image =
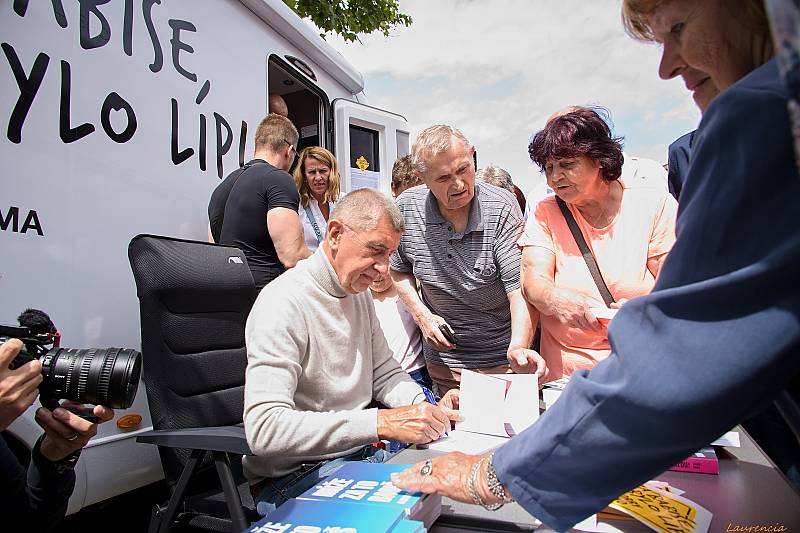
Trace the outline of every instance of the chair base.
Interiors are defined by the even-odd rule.
[[[186,510],[187,489],[206,450],[194,449],[190,456],[167,504],[163,506],[154,506],[151,512],[151,518],[148,533],[170,533],[176,523],[185,523],[214,531],[232,531],[237,533],[246,529],[250,523],[235,482],[228,453],[216,451],[212,452],[217,474],[223,491],[228,513],[231,518],[227,520],[201,513]]]

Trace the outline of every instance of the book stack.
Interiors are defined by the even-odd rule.
[[[719,474],[719,462],[715,451],[713,447],[709,446],[703,448],[689,457],[670,468],[669,470],[675,471],[699,473],[710,474]]]
[[[247,528],[244,533],[289,533],[324,532],[359,533],[425,533],[426,529],[421,522],[406,520],[383,509],[338,502],[291,499],[264,518]]]
[[[597,514],[597,518],[603,520],[618,520],[625,517],[635,519],[655,531],[662,533],[708,533],[713,514],[695,502],[682,496],[682,491],[664,482],[650,481],[622,495],[612,502],[602,511]]]
[[[405,470],[411,466],[407,464],[380,464],[353,462],[347,464],[330,476],[296,498],[288,501],[245,531],[251,533],[289,533],[293,531],[345,531],[349,533],[367,532],[372,533],[424,533],[441,514],[442,496],[406,492],[394,486],[389,478],[392,473]]]
[[[394,486],[389,479],[392,473],[401,472],[412,466],[408,464],[380,464],[360,462],[352,462],[346,464],[332,475],[299,496],[298,499],[307,500],[346,502],[361,505],[382,508],[392,513],[398,513],[404,519],[423,522],[426,528],[430,528],[441,512],[442,502],[441,496],[406,492]]]

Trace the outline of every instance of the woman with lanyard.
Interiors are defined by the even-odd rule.
[[[326,234],[327,221],[338,199],[340,191],[340,177],[336,160],[331,152],[321,147],[315,146],[303,149],[299,154],[299,158],[294,170],[294,178],[300,197],[299,216],[303,226],[305,243],[312,253],[316,250]]]

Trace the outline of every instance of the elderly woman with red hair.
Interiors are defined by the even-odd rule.
[[[593,109],[577,107],[550,120],[544,129],[536,134],[529,146],[530,157],[544,172],[549,186],[556,193],[538,204],[518,243],[523,249],[522,277],[524,295],[541,313],[541,354],[547,364],[546,381],[570,375],[577,369],[590,368],[610,354],[607,329],[590,310],[607,306],[565,218],[573,218],[595,261],[616,308],[621,302],[650,292],[663,262],[675,240],[676,201],[663,188],[639,185],[629,187],[621,178],[623,156],[619,139],[614,138],[605,120]]]

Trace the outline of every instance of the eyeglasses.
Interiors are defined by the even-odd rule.
[[[293,164],[295,163],[298,158],[298,153],[296,148],[293,143],[289,142],[286,138],[282,139],[290,148],[294,153],[293,158]]]
[[[343,222],[342,225],[346,227],[353,235],[353,236],[367,251],[369,256],[377,260],[381,260],[388,261],[393,251],[381,244],[377,243],[369,243],[360,237],[360,232],[348,224]]]

